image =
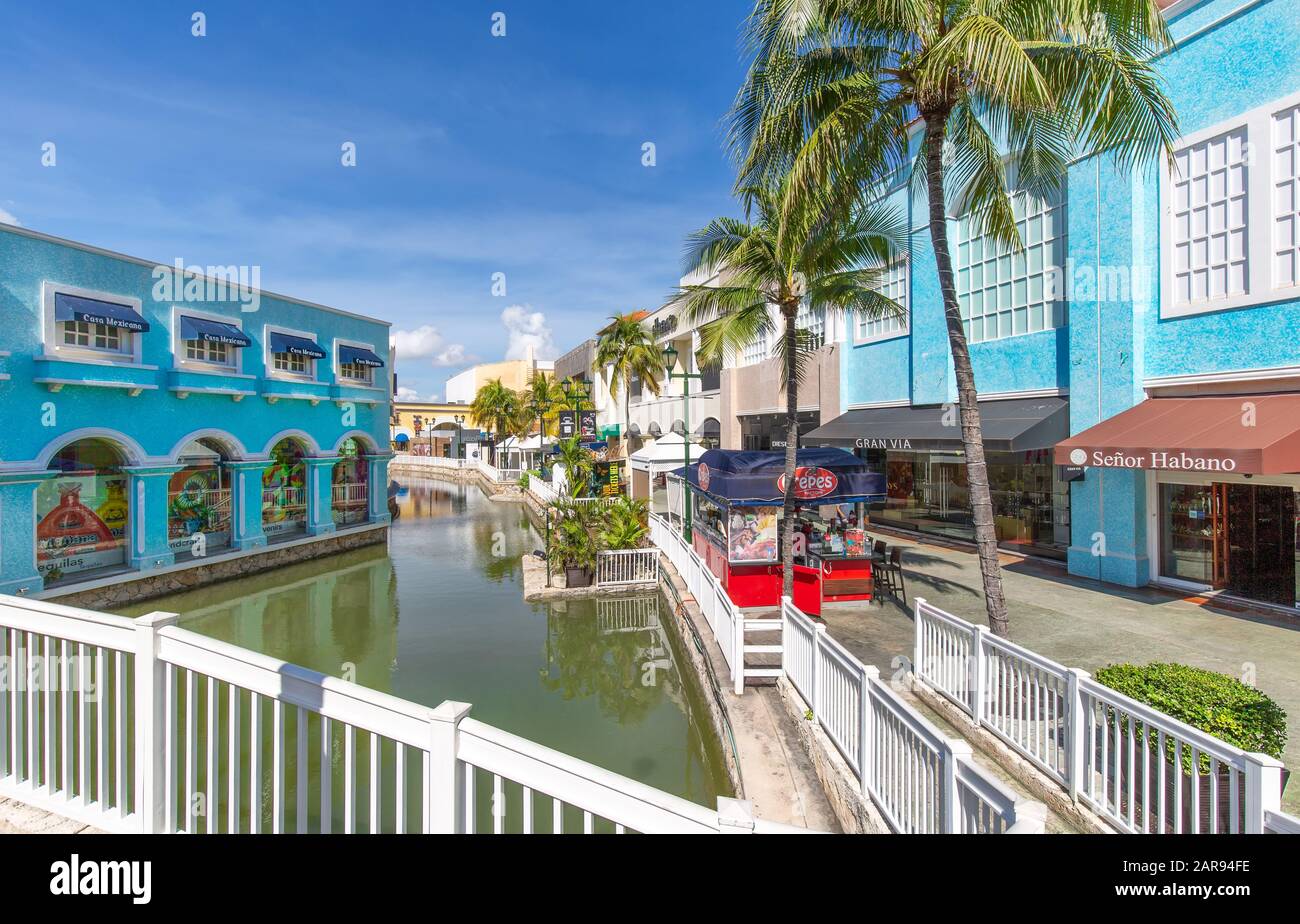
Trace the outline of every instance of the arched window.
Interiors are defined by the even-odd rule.
[[[334,522],[339,525],[349,525],[364,522],[368,519],[368,463],[365,457],[365,446],[354,437],[344,441],[339,450],[341,459],[332,467],[332,511]]]
[[[168,489],[168,536],[171,549],[178,559],[206,555],[212,550],[229,547],[231,537],[231,493],[230,474],[224,463],[230,460],[229,450],[218,440],[208,436],[187,443],[180,451],[177,462],[184,467],[170,477]]]
[[[127,460],[115,445],[103,439],[84,439],[69,444],[58,451],[50,461],[49,468],[58,472],[59,476],[42,482],[37,489],[37,512],[36,549],[37,567],[47,586],[55,584],[73,574],[80,576],[123,567],[126,561],[129,514],[126,473],[121,469]]]
[[[307,498],[305,450],[301,443],[292,438],[286,438],[275,444],[270,453],[271,458],[263,474],[262,520],[264,533],[271,539],[303,532],[306,526]]]

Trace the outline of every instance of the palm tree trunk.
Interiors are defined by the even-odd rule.
[[[929,205],[930,231],[938,269],[948,334],[958,391],[961,431],[981,576],[990,628],[996,636],[1009,637],[1008,613],[1001,579],[988,478],[975,380],[955,286],[951,255],[948,247],[943,155],[946,113],[927,113],[926,118],[926,176]]]
[[[796,351],[797,343],[796,310],[783,306],[786,367],[786,424],[787,438],[785,456],[785,483],[781,526],[782,574],[783,578],[782,595],[793,598],[794,577],[793,566],[793,553],[795,482],[798,436],[797,362]]]

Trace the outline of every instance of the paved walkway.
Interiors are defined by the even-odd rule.
[[[99,829],[25,804],[15,800],[0,797],[0,835],[7,834],[82,834],[105,833]]]
[[[1256,686],[1275,699],[1288,715],[1289,733],[1283,760],[1290,768],[1300,768],[1300,619],[1230,606],[1213,598],[1185,597],[1152,588],[1120,588],[1068,575],[1063,566],[1005,556],[1003,562],[1004,586],[1009,605],[1011,640],[1063,664],[1092,670],[1115,662],[1178,661],[1238,677],[1253,670]],[[986,624],[977,560],[972,553],[888,538],[902,547],[908,603],[917,595],[963,619]],[[885,678],[897,671],[897,656],[912,657],[914,635],[911,613],[893,601],[883,604],[838,604],[827,607],[823,615],[832,635],[866,663],[876,665]],[[1300,814],[1300,784],[1289,785],[1282,804],[1287,811]]]

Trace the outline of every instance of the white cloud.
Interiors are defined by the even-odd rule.
[[[501,320],[507,331],[508,341],[505,359],[525,359],[531,345],[536,359],[555,359],[557,352],[550,328],[543,313],[539,311],[532,311],[530,305],[516,305],[506,308],[501,315]]]
[[[21,226],[21,222],[11,213],[0,207],[0,224],[7,224],[17,226]]]
[[[436,327],[427,324],[410,330],[397,330],[392,333],[390,341],[395,348],[398,359],[429,359],[433,367],[444,367],[460,365],[475,358],[467,353],[464,343],[446,343],[444,337]]]
[[[462,365],[469,362],[475,361],[476,357],[467,353],[464,345],[458,343],[449,345],[434,357],[432,362],[435,367],[446,367]]]
[[[415,359],[432,357],[443,344],[444,338],[437,328],[431,325],[424,325],[409,331],[397,330],[392,332],[391,343],[396,349],[396,354],[399,359]]]
[[[432,393],[426,397],[422,397],[416,389],[404,386],[399,386],[397,390],[396,400],[400,402],[424,402],[439,403],[440,399],[437,393]]]

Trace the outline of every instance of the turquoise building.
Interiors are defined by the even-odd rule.
[[[1065,560],[1070,572],[1129,587],[1155,583],[1189,591],[1217,591],[1293,608],[1300,585],[1298,511],[1300,430],[1300,15],[1293,0],[1177,0],[1164,8],[1177,47],[1156,62],[1180,121],[1173,164],[1122,173],[1106,155],[1071,162],[1059,195],[1047,202],[1017,193],[1013,200],[1026,250],[1009,254],[972,234],[961,215],[948,225],[960,299],[980,394],[999,540],[1005,547]],[[961,449],[952,407],[956,392],[923,199],[900,187],[891,199],[911,220],[910,254],[891,269],[888,290],[910,310],[906,319],[862,323],[848,334],[841,362],[840,416],[809,435],[806,442],[850,447],[888,472],[889,497],[872,519],[930,535],[966,538],[972,536]]]
[[[304,558],[323,540],[357,532],[381,541],[388,518],[386,503],[390,387],[388,322],[260,290],[258,267],[204,267],[158,264],[19,228],[0,227],[0,593],[51,595],[261,554],[269,549],[295,547]]]

